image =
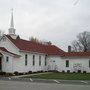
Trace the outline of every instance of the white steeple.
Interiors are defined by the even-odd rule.
[[[15,31],[13,18],[13,9],[11,9],[11,22],[9,30],[8,28],[9,32],[9,35],[15,35]]]

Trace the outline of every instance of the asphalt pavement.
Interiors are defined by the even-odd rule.
[[[36,83],[28,82],[24,82],[12,81],[8,81],[0,80],[0,90],[90,90],[90,85],[72,85],[70,84],[66,85],[68,84],[63,84],[49,83],[41,83],[37,82],[39,83],[35,82]]]
[[[64,84],[77,85],[90,85],[90,81],[88,80],[62,80],[48,79],[42,79],[28,78],[20,78],[6,77],[0,77],[0,80],[5,81],[15,81],[22,82],[26,82],[39,83],[49,83],[60,84]]]

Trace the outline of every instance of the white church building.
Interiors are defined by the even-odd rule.
[[[56,46],[49,43],[47,44],[42,44],[35,42],[34,42],[27,40],[22,39],[17,35],[15,34],[15,30],[13,22],[13,13],[12,11],[11,21],[11,25],[9,29],[8,28],[9,32],[7,35],[5,33],[0,39],[0,71],[5,72],[13,73],[17,71],[18,72],[26,72],[33,71],[31,72],[43,71],[56,70],[60,72],[64,71],[65,72],[79,72],[77,71],[86,72],[90,72],[90,52],[66,52],[62,50]]]

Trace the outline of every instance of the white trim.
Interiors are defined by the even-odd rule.
[[[14,57],[15,55],[12,54],[1,50],[0,51],[2,54],[7,54]]]
[[[31,51],[33,52],[24,50],[18,50],[21,52],[30,53],[35,54],[46,55],[48,54],[44,53],[35,52]]]
[[[11,43],[16,49],[20,50],[9,38],[5,35],[4,35]]]

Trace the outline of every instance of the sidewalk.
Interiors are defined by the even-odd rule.
[[[26,76],[31,76],[44,74],[51,73],[53,72],[46,72],[44,73],[37,73],[24,75],[12,76],[10,77],[13,78],[18,78]]]

